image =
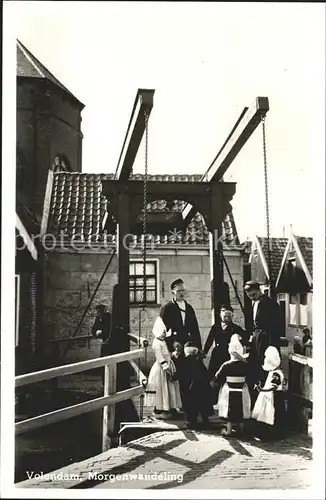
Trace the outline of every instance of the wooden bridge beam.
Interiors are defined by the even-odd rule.
[[[203,179],[207,182],[216,182],[220,181],[227,170],[261,121],[262,116],[265,116],[269,109],[269,102],[267,97],[257,97],[254,105],[249,108],[245,108],[241,119],[235,127],[220,151],[220,154],[213,168],[212,167],[203,175]],[[190,205],[187,205],[182,212],[184,221],[184,228],[190,223],[196,212],[195,208]]]
[[[123,144],[118,163],[115,174],[115,179],[118,180],[124,181],[128,179],[132,171],[133,166],[145,129],[145,111],[149,118],[153,105],[153,98],[155,90],[143,89],[138,89],[129,123]]]

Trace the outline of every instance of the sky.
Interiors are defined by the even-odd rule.
[[[315,191],[316,176],[320,177],[319,168],[324,170],[324,158],[316,153],[324,140],[325,8],[324,4],[296,3],[98,2],[23,2],[5,3],[4,18],[11,25],[12,44],[17,37],[85,106],[82,113],[83,151],[83,171],[102,173],[115,171],[138,87],[155,89],[154,105],[149,122],[149,174],[204,173],[220,148],[244,107],[254,105],[256,96],[269,97],[270,110],[266,119],[271,236],[288,235],[291,226],[294,234],[313,236],[312,222],[316,219]],[[266,234],[262,138],[262,130],[260,125],[227,171],[224,180],[238,183],[232,204],[240,240]],[[144,172],[144,146],[142,142],[134,167],[134,172]]]

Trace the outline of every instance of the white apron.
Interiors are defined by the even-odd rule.
[[[252,412],[252,418],[258,421],[265,423],[269,425],[274,425],[275,417],[274,394],[274,390],[270,390],[269,392],[260,392],[258,396]],[[272,383],[271,383],[273,375],[276,373],[280,375],[282,383],[277,387],[276,391],[282,391],[283,382],[284,376],[281,370],[273,370],[269,372],[265,383],[263,389],[272,389]]]
[[[179,385],[179,381],[171,381],[167,374],[167,370],[172,374],[176,374],[176,369],[165,342],[155,338],[152,345],[156,358],[156,360],[150,371],[145,396],[145,405],[151,407],[156,407],[157,410],[162,410],[167,411],[171,409],[176,409],[182,407]]]
[[[244,419],[250,419],[250,412],[251,402],[249,390],[247,385],[245,382],[245,377],[235,377],[227,376],[226,381],[219,391],[218,402],[218,413],[221,418],[228,419],[229,407],[229,398],[230,392],[236,391],[237,392],[242,392],[242,410]],[[231,388],[228,383],[229,382],[243,383],[243,388]]]

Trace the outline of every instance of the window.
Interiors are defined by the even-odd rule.
[[[129,282],[129,299],[131,304],[140,304],[143,302],[144,284],[144,280],[143,265],[142,261],[134,261],[130,262],[129,275],[130,273]],[[145,302],[148,304],[155,304],[158,302],[157,271],[158,265],[157,261],[147,261],[146,266],[145,291]]]
[[[305,292],[304,294],[300,294],[299,301],[299,322],[300,326],[307,326],[308,324],[308,312],[307,299],[307,295]]]
[[[292,293],[290,296],[290,304],[295,304],[296,306],[297,302],[297,295],[295,294],[293,295]]]
[[[66,172],[71,170],[69,164],[68,160],[62,155],[59,155],[54,158],[52,166],[54,173]]]
[[[289,304],[289,321],[290,325],[297,326],[298,324],[298,318],[297,309],[298,311],[297,304],[297,295],[290,295]]]
[[[19,343],[19,319],[20,299],[20,277],[19,275],[15,275],[15,346],[17,347]]]
[[[307,326],[308,322],[308,310],[307,297],[307,293],[303,293],[297,294],[290,295],[289,306],[289,321],[290,325],[295,326]]]

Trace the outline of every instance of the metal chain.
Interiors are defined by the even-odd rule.
[[[142,311],[145,311],[146,305],[146,245],[147,223],[147,209],[148,167],[148,115],[145,109],[144,113],[145,123],[145,165],[144,180],[143,203],[143,222],[142,226],[143,246],[143,255],[142,253],[143,261],[143,291],[142,310],[140,308],[139,315],[139,348],[141,344],[140,340],[141,328],[141,319]],[[140,421],[143,421],[144,411],[144,394],[140,394]],[[147,364],[147,349],[145,349],[145,367]],[[141,360],[139,357],[139,368]],[[140,384],[140,377],[139,382]]]
[[[142,230],[143,236],[143,308],[145,308],[146,298],[146,245],[147,223],[147,200],[148,166],[148,115],[145,109],[144,116],[145,114],[145,168],[144,179],[143,216],[143,232]]]
[[[262,126],[263,146],[263,150],[264,172],[265,196],[265,202],[266,220],[267,242],[268,270],[269,268],[269,283],[271,284],[272,280],[271,271],[271,259],[270,236],[270,224],[269,201],[268,181],[267,160],[266,136],[266,127],[265,116],[262,116]]]

